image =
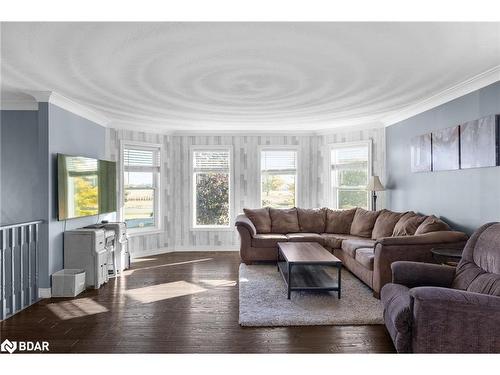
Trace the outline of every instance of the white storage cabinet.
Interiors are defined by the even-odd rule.
[[[93,287],[97,289],[102,285],[108,281],[108,267],[107,262],[108,256],[108,252],[105,246],[105,229],[81,228],[64,232],[64,268],[71,269],[84,269],[86,274],[86,287]]]

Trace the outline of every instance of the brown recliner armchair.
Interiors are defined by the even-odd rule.
[[[396,262],[392,264],[393,282],[384,286],[381,291],[381,297],[384,307],[384,321],[398,352],[443,353],[461,353],[465,352],[488,353],[500,353],[500,223],[489,223],[479,228],[469,240],[464,250],[462,258],[456,269],[452,267],[433,264],[410,262]]]

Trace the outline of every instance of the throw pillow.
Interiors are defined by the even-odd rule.
[[[271,233],[271,220],[269,210],[266,206],[265,208],[255,209],[248,209],[244,208],[243,210],[245,214],[251,221],[254,225],[256,229],[256,232],[260,234]]]
[[[291,233],[296,233],[300,231],[297,213],[297,208],[285,209],[280,209],[270,208],[269,211],[271,219],[271,225],[272,233],[278,233],[282,234]]]
[[[414,235],[429,233],[429,232],[444,231],[449,231],[450,227],[446,223],[435,216],[433,215],[427,217],[417,229]]]
[[[335,210],[327,209],[326,216],[326,226],[325,231],[326,233],[345,234],[350,234],[350,230],[353,219],[356,212],[356,208],[352,209],[344,210]]]
[[[420,225],[426,218],[426,216],[419,215],[412,211],[410,211],[404,215],[397,223],[394,228],[392,236],[409,236],[414,235],[417,229]]]
[[[382,210],[377,219],[373,228],[372,235],[372,239],[378,239],[392,236],[394,228],[397,223],[405,213],[399,213],[384,209]]]
[[[324,208],[306,209],[297,208],[297,211],[300,229],[301,232],[323,233],[325,229],[326,215],[326,211]]]
[[[376,221],[381,211],[369,211],[361,208],[357,208],[352,223],[350,231],[350,235],[356,235],[362,237],[371,238],[373,229]]]

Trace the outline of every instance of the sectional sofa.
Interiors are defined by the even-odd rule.
[[[244,209],[244,214],[238,215],[235,224],[240,236],[240,253],[242,261],[247,264],[264,261],[277,261],[277,242],[318,242],[340,259],[347,268],[366,284],[372,288],[377,299],[382,287],[392,280],[391,263],[401,260],[423,262],[433,262],[431,248],[438,247],[463,248],[468,238],[465,233],[451,230],[447,224],[435,216],[424,216],[411,211],[399,213],[387,210],[369,211],[359,208],[344,210],[332,210],[327,208],[311,209],[292,208],[288,209],[266,208],[256,209]]]

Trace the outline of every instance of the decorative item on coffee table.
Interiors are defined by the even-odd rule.
[[[287,287],[287,298],[290,299],[292,291],[337,291],[339,300],[341,297],[341,274],[342,262],[319,244],[314,242],[279,242],[278,245],[279,252],[278,257],[278,270],[282,275]],[[338,274],[336,282],[324,269],[325,266],[332,266],[337,268]]]

